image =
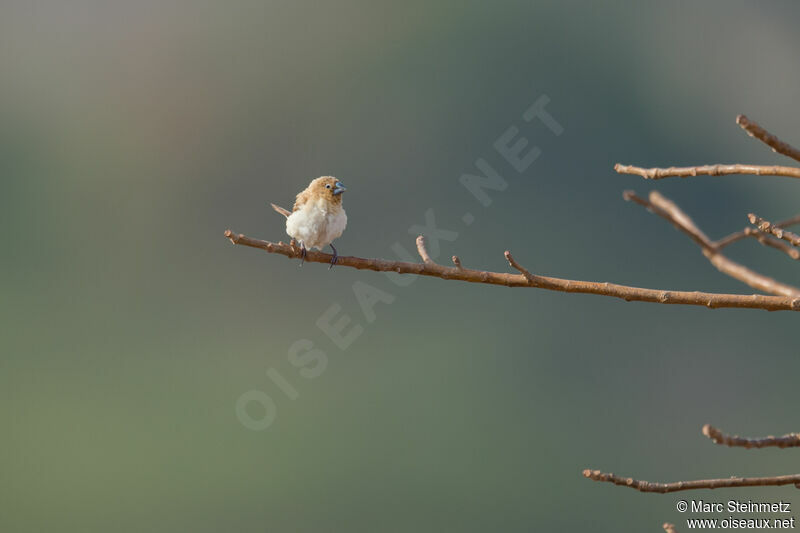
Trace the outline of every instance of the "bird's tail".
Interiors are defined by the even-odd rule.
[[[271,203],[271,207],[277,212],[288,218],[291,214],[289,211],[275,204]]]

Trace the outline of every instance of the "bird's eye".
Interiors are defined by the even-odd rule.
[[[326,187],[327,189],[331,189],[331,185],[329,184],[327,184]]]

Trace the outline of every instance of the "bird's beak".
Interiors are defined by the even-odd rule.
[[[341,182],[337,181],[335,184],[333,191],[333,195],[338,195],[346,191],[346,189]]]

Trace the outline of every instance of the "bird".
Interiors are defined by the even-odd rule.
[[[338,258],[338,252],[331,242],[341,236],[345,229],[347,222],[347,215],[342,206],[342,195],[346,190],[343,184],[336,178],[332,176],[322,176],[311,181],[307,188],[298,194],[291,212],[274,204],[270,204],[274,210],[286,217],[286,232],[293,239],[300,243],[301,249],[301,267],[305,261],[307,249],[323,250],[328,245],[334,250],[329,269],[333,268]]]

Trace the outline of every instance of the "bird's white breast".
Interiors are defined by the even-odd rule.
[[[332,207],[324,202],[309,202],[300,209],[294,212],[287,218],[286,227],[287,235],[301,242],[308,248],[315,248],[320,250],[342,235],[347,223],[347,217],[344,209],[339,206]]]

